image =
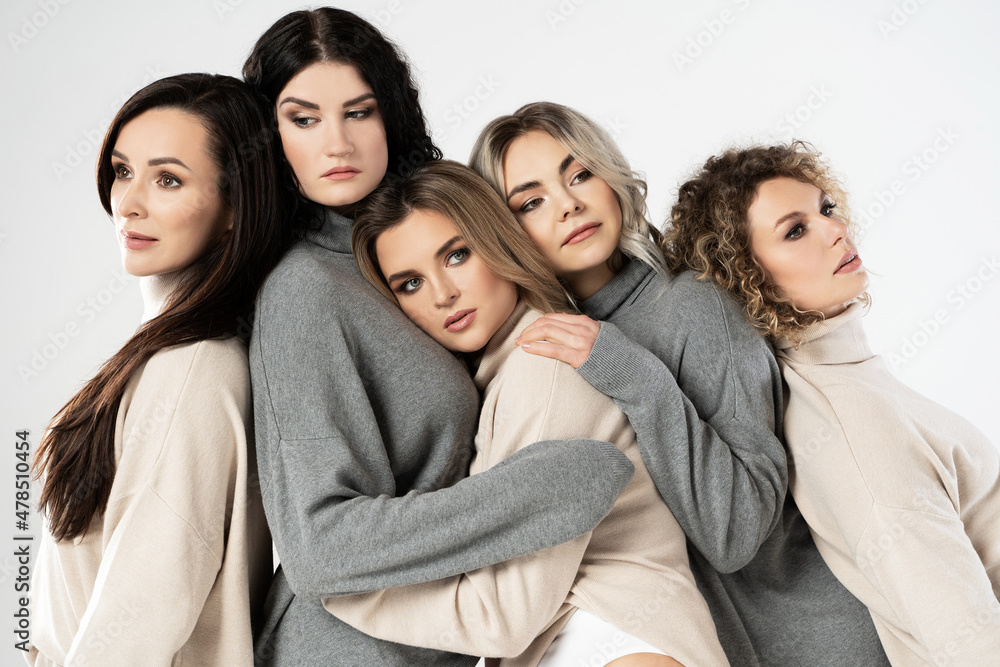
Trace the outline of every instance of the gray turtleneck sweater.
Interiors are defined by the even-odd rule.
[[[688,537],[692,570],[713,614],[720,639],[733,666],[887,665],[868,611],[837,580],[824,563],[791,496],[786,496],[787,472],[785,455],[780,439],[782,386],[780,372],[769,345],[753,331],[737,302],[712,282],[695,280],[689,272],[665,280],[647,266],[634,260],[596,294],[579,305],[584,313],[604,322],[590,357],[578,370],[593,386],[614,399],[633,425],[644,461],[664,499]]]
[[[325,611],[320,598],[424,582],[462,573],[563,543],[595,528],[633,475],[630,461],[610,443],[583,440],[535,443],[482,474],[466,478],[479,409],[478,395],[463,364],[418,329],[363,279],[350,252],[350,220],[329,212],[323,226],[293,247],[267,280],[259,296],[250,352],[261,492],[281,565],[274,578],[254,650],[259,665],[473,665],[476,658],[371,639]]]

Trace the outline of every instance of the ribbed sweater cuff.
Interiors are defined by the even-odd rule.
[[[641,371],[642,361],[636,353],[636,347],[615,325],[602,321],[598,336],[588,358],[578,369],[578,373],[597,390],[614,399],[625,399],[633,387]]]
[[[606,442],[601,441],[601,448],[599,448],[599,456],[610,470],[618,488],[623,489],[632,479],[634,472],[634,467],[627,457],[623,456],[616,446]]]

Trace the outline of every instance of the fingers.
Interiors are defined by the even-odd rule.
[[[540,318],[526,328],[515,341],[524,350],[537,355],[556,359],[569,364],[578,369],[590,355],[600,330],[600,324],[586,316],[578,315],[550,314]]]
[[[584,363],[589,355],[589,351],[585,353],[578,349],[568,347],[564,345],[551,343],[543,341],[538,342],[524,343],[520,346],[524,351],[535,355],[554,359],[564,362],[577,369]]]

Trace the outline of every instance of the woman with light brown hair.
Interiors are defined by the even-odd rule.
[[[484,399],[471,470],[475,477],[539,438],[595,437],[614,443],[635,466],[635,475],[605,519],[589,534],[551,549],[450,578],[371,594],[326,599],[325,608],[363,631],[391,641],[501,658],[509,665],[567,665],[588,664],[641,665],[727,665],[708,610],[689,569],[684,534],[662,502],[637,450],[634,430],[613,402],[591,387],[567,365],[518,350],[513,339],[544,312],[573,312],[566,295],[545,259],[494,191],[473,170],[451,161],[423,164],[410,177],[386,184],[370,198],[354,226],[352,247],[362,273],[432,338],[467,361]],[[591,629],[588,633],[562,631],[568,622]]]
[[[743,303],[752,324],[774,341],[788,391],[784,430],[790,454],[790,489],[827,564],[848,589],[868,606],[884,647],[894,665],[954,664],[993,665],[1000,652],[1000,453],[981,433],[964,419],[906,387],[891,374],[882,359],[870,351],[861,320],[867,309],[868,277],[857,248],[842,186],[818,152],[807,144],[800,143],[732,149],[709,159],[694,177],[681,186],[663,242],[668,261],[673,269],[690,269],[724,287]]]
[[[692,272],[669,273],[654,242],[659,233],[646,221],[645,185],[604,130],[581,113],[555,103],[537,102],[488,123],[472,151],[471,163],[502,197],[575,298],[584,316],[554,315],[540,318],[520,336],[521,348],[570,363],[593,386],[616,401],[635,429],[642,455],[657,488],[688,538],[691,567],[710,608],[723,646],[732,664],[879,664],[885,659],[865,609],[835,578],[823,562],[793,501],[786,497],[786,459],[780,440],[782,379],[768,343],[748,324],[740,303],[712,282],[696,280]]]

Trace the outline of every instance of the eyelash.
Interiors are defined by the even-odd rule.
[[[182,181],[174,175],[168,172],[164,172],[157,178],[156,182],[166,189],[174,189],[183,185]],[[122,164],[114,165],[114,172],[115,180],[126,180],[132,177],[132,174],[126,165]],[[168,185],[163,181],[168,180],[173,181],[174,185]]]
[[[518,208],[517,213],[522,215],[528,213],[538,207],[543,198],[535,197],[525,202]],[[585,182],[591,178],[593,174],[588,169],[583,169],[572,176],[570,181],[570,185],[576,185]]]
[[[349,110],[345,112],[345,118],[349,120],[363,120],[371,116],[374,112],[374,108],[366,107],[365,108]],[[299,128],[307,128],[312,126],[319,122],[319,119],[312,116],[300,115],[294,115],[289,120]]]
[[[465,262],[472,254],[470,250],[466,247],[460,247],[448,253],[445,259],[445,266],[456,266]],[[409,295],[414,293],[423,285],[423,279],[414,277],[403,281],[397,285],[393,292],[402,295]],[[407,286],[414,285],[411,287]]]
[[[793,241],[802,237],[806,230],[806,226],[801,223],[796,223],[788,232],[784,239]],[[833,212],[836,207],[836,203],[831,201],[824,201],[820,207],[820,213],[826,217],[833,217]],[[796,234],[797,230],[800,232]]]

